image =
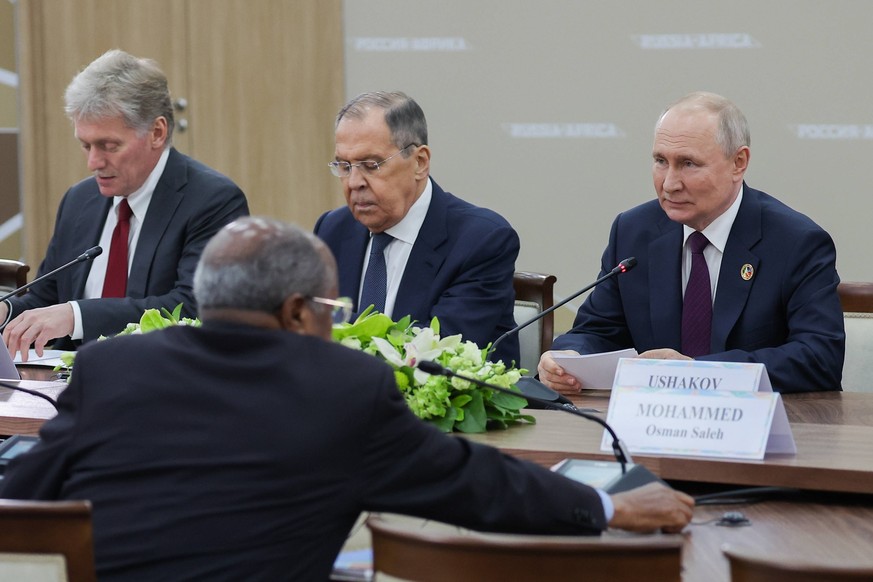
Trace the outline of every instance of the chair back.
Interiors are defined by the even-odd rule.
[[[544,582],[562,580],[579,580],[589,582],[619,582],[645,580],[655,582],[680,580],[682,538],[678,536],[661,536],[624,538],[514,535],[483,534],[466,530],[432,531],[429,525],[424,529],[392,522],[372,515],[366,522],[372,536],[373,558],[373,571],[394,577],[422,582],[475,582],[504,581],[523,582]]]
[[[846,391],[873,391],[873,283],[859,282],[843,282],[838,285],[838,292],[843,310],[846,335],[846,349],[842,385]]]
[[[531,319],[544,310],[554,305],[553,287],[556,280],[556,276],[539,273],[519,271],[515,273],[513,281],[516,298],[515,297],[514,317],[517,324],[521,324]],[[551,348],[554,335],[554,316],[552,312],[540,320],[521,330],[519,334],[520,350],[520,359],[519,366],[526,368],[535,373],[541,354]]]
[[[780,558],[769,556],[765,557],[759,553],[726,545],[721,549],[730,563],[730,582],[852,582],[873,580],[873,564],[865,566],[839,565],[825,565],[800,562],[796,559]]]
[[[16,260],[4,259],[0,259],[0,293],[4,294],[17,288],[22,286],[27,283],[27,274],[31,268],[26,264]]]
[[[0,499],[0,572],[0,579],[34,579],[33,571],[46,573],[46,555],[61,555],[65,561],[65,577],[47,579],[59,579],[71,582],[94,582],[96,578],[93,551],[93,544],[90,503],[86,501],[25,501]],[[14,576],[14,572],[28,572],[27,577]]]

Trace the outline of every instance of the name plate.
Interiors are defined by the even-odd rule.
[[[607,420],[632,453],[749,459],[763,459],[765,453],[796,454],[796,447],[780,394],[771,392],[664,389],[615,386],[610,398]],[[605,430],[601,446],[604,451],[612,450],[612,438]]]
[[[754,392],[761,391],[772,392],[771,384],[764,364],[757,363],[716,362],[692,360],[661,360],[655,359],[621,358],[618,363],[613,386],[662,388],[712,391],[717,390],[744,391]]]

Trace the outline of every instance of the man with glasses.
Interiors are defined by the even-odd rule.
[[[553,349],[589,354],[634,347],[645,358],[764,363],[774,389],[783,392],[840,390],[845,341],[842,311],[837,293],[836,251],[832,238],[813,221],[763,192],[748,187],[743,180],[751,157],[748,122],[736,105],[720,95],[700,92],[688,95],[668,107],[655,126],[652,173],[657,198],[621,214],[614,221],[602,262],[603,274],[625,257],[636,256],[639,267],[596,288],[579,309],[572,331],[554,340]],[[579,392],[579,382],[556,364],[551,352],[544,353],[539,364],[540,379],[552,388],[568,393]]]
[[[694,503],[690,497],[658,483],[611,496],[483,445],[446,435],[413,415],[399,391],[391,368],[376,358],[330,341],[337,286],[335,262],[323,243],[312,234],[269,218],[243,218],[223,228],[205,248],[193,281],[203,327],[177,326],[146,334],[119,337],[86,345],[78,354],[70,386],[59,396],[59,414],[41,428],[41,441],[7,467],[0,495],[21,499],[88,499],[92,503],[96,569],[99,580],[327,580],[333,561],[361,511],[392,511],[494,531],[580,535],[601,533],[607,526],[635,531],[680,531],[690,520]]]
[[[438,316],[443,336],[459,333],[483,347],[514,327],[513,311],[514,301],[513,276],[520,243],[517,234],[505,219],[493,211],[475,206],[446,192],[429,176],[430,153],[425,115],[417,103],[403,93],[376,92],[360,94],[343,107],[337,115],[335,160],[329,164],[331,172],[341,180],[347,206],[327,213],[316,222],[315,231],[331,248],[339,265],[340,294],[353,298],[357,314],[371,305],[397,320],[407,315],[423,326]],[[519,343],[514,335],[502,342],[491,358],[519,362]]]

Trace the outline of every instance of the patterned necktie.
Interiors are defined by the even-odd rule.
[[[385,232],[372,235],[371,247],[368,265],[364,280],[358,312],[361,312],[372,304],[376,311],[384,312],[387,293],[387,270],[384,251],[387,246],[394,238]]]
[[[118,220],[112,235],[107,267],[102,294],[102,297],[125,297],[126,293],[128,273],[128,245],[130,226],[131,209],[125,197],[118,205]]]
[[[712,299],[709,273],[703,251],[709,243],[708,239],[701,233],[696,231],[690,235],[688,241],[692,256],[691,271],[685,292],[682,316],[682,328],[681,335],[682,353],[693,358],[710,353],[712,318]]]

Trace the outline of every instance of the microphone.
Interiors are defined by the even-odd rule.
[[[53,399],[48,396],[37,391],[26,388],[4,381],[0,381],[0,387],[1,387],[16,391],[20,391],[31,395],[36,396],[48,401],[57,411],[58,409],[57,404]],[[1,350],[6,348],[0,348]]]
[[[523,329],[539,320],[577,297],[583,293],[595,287],[606,280],[620,274],[627,272],[637,265],[637,261],[634,257],[630,257],[623,260],[614,268],[608,273],[599,278],[592,283],[571,295],[560,302],[544,310],[529,320],[504,333],[492,343],[489,353],[493,353],[499,343],[508,337],[517,334]]]
[[[635,465],[629,472],[625,466],[634,463],[627,448],[612,428],[605,420],[571,406],[564,406],[548,400],[521,395],[517,392],[471,377],[457,373],[433,361],[419,361],[415,367],[429,374],[456,378],[474,383],[485,388],[534,401],[548,408],[563,411],[595,422],[604,427],[613,439],[612,444],[613,453],[621,468],[621,477],[605,491],[610,494],[623,492],[646,484],[650,482],[657,481],[670,487],[642,465]]]
[[[87,250],[71,261],[45,274],[38,277],[32,281],[0,297],[0,302],[4,301],[28,289],[35,284],[53,276],[62,271],[76,264],[92,260],[102,254],[103,250],[101,246],[96,246]]]
[[[619,274],[627,272],[637,265],[637,260],[632,256],[622,261],[608,273],[587,286],[556,304],[541,312],[529,320],[502,334],[491,346],[489,353],[493,353],[499,343],[508,337],[517,334],[523,329],[556,310],[575,298],[606,280]],[[525,398],[537,403],[541,400],[545,400],[562,405],[568,408],[576,408],[568,399],[533,377],[524,377],[517,385]]]
[[[548,400],[537,398],[530,399],[549,408],[560,410],[591,420],[603,426],[609,433],[613,440],[612,446],[615,457],[621,466],[622,474],[626,474],[626,464],[633,462],[630,454],[624,444],[617,436],[613,429],[603,419],[573,407],[566,407]],[[417,363],[417,368],[429,374],[458,378],[498,392],[502,392],[517,397],[528,398],[522,394],[475,378],[459,374],[433,361],[421,361]]]

